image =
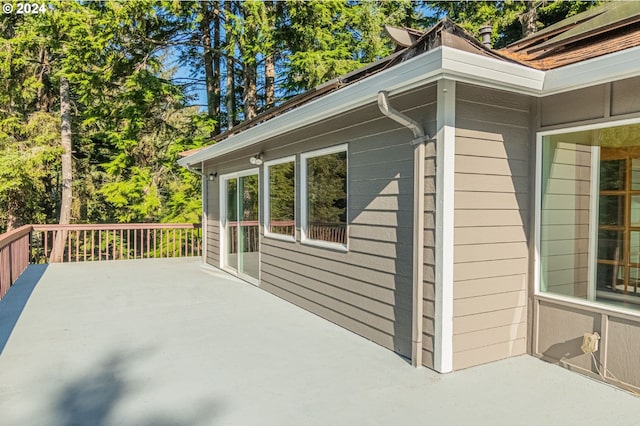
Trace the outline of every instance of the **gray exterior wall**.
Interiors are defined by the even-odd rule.
[[[219,174],[251,168],[248,157],[262,150],[265,161],[296,154],[298,177],[300,169],[300,153],[348,142],[348,251],[344,252],[301,244],[299,227],[296,243],[265,237],[261,230],[261,269],[259,286],[268,291],[407,357],[411,355],[413,192],[413,148],[409,142],[414,138],[410,131],[382,115],[376,104],[368,106],[262,143],[246,152],[239,152],[206,165],[206,174],[216,170]],[[392,106],[429,127],[435,126],[435,87],[430,87],[392,98]],[[207,262],[219,267],[219,185],[209,185]],[[297,187],[296,223],[300,224],[300,188]]]
[[[458,83],[456,87],[456,120],[454,230],[453,366],[455,370],[525,353],[527,348],[527,309],[529,213],[530,153],[531,148],[530,127],[531,101],[526,96]]]
[[[423,345],[422,360],[423,365],[430,368],[434,368],[435,293],[436,259],[435,260],[436,244],[436,149],[436,142],[428,142],[425,149],[425,182],[424,207],[425,211],[424,226],[424,255],[423,260],[424,264],[423,279],[423,332],[422,341]]]
[[[596,356],[608,372],[603,373],[609,382],[616,384],[616,380],[612,375],[621,380],[617,384],[640,388],[640,375],[637,364],[640,347],[640,316],[622,314],[601,305],[589,306],[582,304],[554,300],[544,294],[534,297],[533,353],[546,360],[560,364],[596,378],[601,378],[596,371],[591,357],[582,353],[580,349],[584,333],[596,331],[601,335],[600,348]],[[539,99],[539,117],[538,130],[559,129],[594,123],[601,123],[628,118],[640,117],[640,77],[629,79]]]

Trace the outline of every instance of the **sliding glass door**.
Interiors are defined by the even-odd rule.
[[[238,276],[253,282],[257,282],[259,275],[259,181],[257,169],[221,176],[221,214],[223,229],[222,239],[223,243],[222,250],[223,268],[235,272]]]

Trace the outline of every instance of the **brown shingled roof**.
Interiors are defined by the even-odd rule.
[[[640,45],[640,2],[611,2],[566,19],[544,29],[528,37],[510,45],[497,52],[508,58],[537,69],[546,70],[560,67]]]

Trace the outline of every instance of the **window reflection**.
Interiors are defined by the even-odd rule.
[[[306,233],[309,239],[346,244],[347,206],[347,155],[346,151],[311,157],[306,159],[307,226]]]
[[[640,124],[546,136],[543,138],[542,157],[540,257],[541,261],[541,292],[550,293],[640,309]]]
[[[269,191],[269,216],[268,231],[277,234],[295,237],[295,163],[292,161],[268,166]]]

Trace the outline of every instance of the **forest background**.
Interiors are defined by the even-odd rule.
[[[178,153],[212,143],[210,139],[306,90],[390,54],[395,47],[384,34],[384,24],[426,29],[446,15],[476,37],[481,26],[491,24],[493,47],[500,48],[536,30],[601,3],[552,1],[444,2],[391,0],[387,1],[163,1],[135,0],[131,1],[49,1],[25,14],[16,14],[18,2],[11,3],[13,12],[0,15],[0,232],[33,223],[200,222],[201,209],[200,177],[177,165]]]

